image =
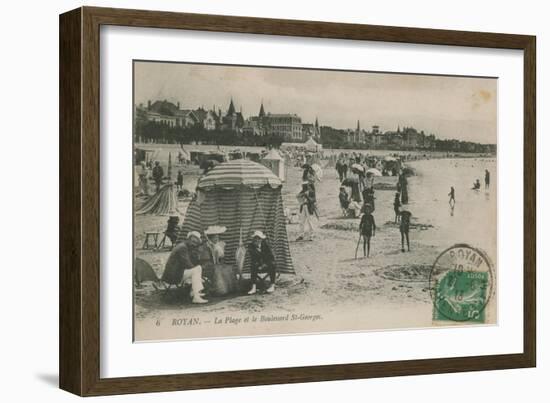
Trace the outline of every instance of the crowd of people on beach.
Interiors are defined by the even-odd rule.
[[[343,167],[346,165],[346,161],[337,161],[335,167],[339,175],[340,181],[339,201],[342,212],[345,217],[350,217],[360,218],[358,248],[362,238],[363,241],[363,256],[370,257],[371,239],[376,233],[376,223],[374,215],[376,208],[375,199],[374,178],[374,174],[369,175],[369,160],[362,161],[358,158],[349,162],[351,168],[350,172],[351,178]],[[408,251],[410,251],[409,232],[409,228],[411,213],[403,207],[408,203],[408,187],[407,178],[403,170],[399,170],[395,196],[393,204],[395,215],[395,223],[399,223],[399,227],[401,235],[402,251],[406,251],[404,245],[406,241]],[[351,188],[351,195],[348,194],[347,187]]]
[[[359,219],[359,235],[355,255],[362,243],[363,256],[369,258],[371,253],[371,240],[376,236],[377,228],[375,215],[376,205],[375,176],[396,176],[396,191],[393,199],[394,223],[400,230],[401,252],[410,251],[410,241],[409,236],[412,214],[407,207],[409,200],[408,177],[410,173],[403,163],[404,158],[392,155],[384,157],[367,155],[357,152],[342,152],[325,156],[321,153],[309,153],[304,150],[290,150],[281,153],[285,158],[302,171],[300,192],[296,195],[299,207],[299,234],[295,241],[313,241],[319,217],[316,183],[320,181],[319,162],[328,159],[328,165],[334,164],[339,183],[338,200],[343,217]],[[190,296],[193,303],[199,304],[208,302],[205,297],[204,287],[205,277],[213,275],[206,273],[204,257],[201,257],[201,246],[207,245],[211,264],[215,266],[224,263],[224,244],[220,239],[221,232],[214,228],[209,228],[202,234],[195,231],[189,232],[185,240],[177,244],[173,241],[174,246],[167,259],[162,279],[168,285],[191,285]],[[265,235],[261,229],[256,229],[244,253],[248,254],[251,268],[250,288],[247,292],[248,296],[256,294],[261,280],[260,273],[265,273],[270,282],[265,291],[271,294],[275,289],[276,269],[275,258]],[[142,194],[149,195],[148,179],[152,179],[158,192],[166,176],[163,168],[158,161],[140,163],[138,174],[138,181]],[[178,191],[183,190],[183,174],[180,169],[176,177],[175,185]],[[455,188],[451,186],[449,194],[449,203],[453,209],[456,202]],[[485,190],[490,187],[490,172],[485,170]],[[471,189],[477,191],[481,189],[481,181],[476,179]],[[216,164],[203,166],[203,175],[208,173]],[[228,288],[234,279],[217,280],[226,282]]]
[[[376,233],[376,222],[373,214],[376,209],[374,182],[374,176],[382,175],[376,167],[381,167],[381,159],[356,154],[346,155],[342,154],[341,158],[336,160],[334,165],[337,172],[340,185],[338,196],[342,214],[345,218],[360,218],[359,232],[360,236],[358,244],[362,238],[364,256],[369,257],[371,239]],[[315,222],[319,218],[315,184],[317,176],[311,158],[306,157],[305,163],[301,165],[302,173],[302,182],[301,189],[297,197],[299,203],[300,221],[299,235],[296,241],[312,241],[315,230]],[[405,241],[410,252],[409,231],[411,213],[402,206],[408,204],[408,189],[407,176],[401,168],[397,175],[397,189],[393,206],[395,213],[395,222],[399,224],[402,241],[402,251],[405,252]]]

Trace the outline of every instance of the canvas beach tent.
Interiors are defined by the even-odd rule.
[[[225,263],[230,264],[237,264],[236,257],[238,251],[242,253],[251,241],[252,234],[257,230],[264,232],[274,255],[279,273],[295,274],[289,248],[282,196],[281,197],[282,181],[263,165],[248,160],[240,159],[226,162],[215,167],[200,179],[197,185],[197,196],[190,203],[184,218],[178,238],[178,242],[184,241],[189,231],[198,231],[202,233],[210,226],[217,225],[227,227],[226,233],[221,234],[220,239],[226,242],[225,253]],[[250,272],[249,257],[247,253],[243,265],[243,273]]]
[[[278,151],[274,149],[272,149],[262,158],[261,163],[268,168],[283,181],[285,181],[285,165],[284,158],[280,155]]]
[[[140,208],[135,211],[135,214],[142,215],[148,214],[155,215],[166,215],[170,216],[177,215],[179,212],[177,205],[177,199],[175,186],[171,183],[169,183],[162,186],[159,191],[149,198]]]
[[[318,144],[311,136],[305,143],[305,147],[307,151],[314,152],[320,152],[322,149],[322,145]]]

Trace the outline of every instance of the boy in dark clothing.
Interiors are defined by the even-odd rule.
[[[401,205],[400,198],[400,194],[398,191],[395,195],[394,201],[393,205],[395,214],[395,222],[396,224],[399,220],[400,216],[400,209]]]
[[[454,207],[455,203],[456,203],[455,198],[455,191],[454,187],[451,186],[450,191],[448,195],[450,197],[449,202],[450,206],[453,207]]]
[[[406,237],[407,246],[407,250],[410,251],[409,233],[409,229],[410,221],[412,214],[408,211],[404,211],[406,210],[400,212],[401,219],[400,224],[401,241],[402,247],[402,252],[405,252],[404,245],[404,240]]]
[[[364,256],[368,257],[370,254],[370,241],[371,237],[375,236],[376,227],[375,223],[375,219],[368,209],[362,217],[359,227],[359,231],[363,239],[363,246]]]

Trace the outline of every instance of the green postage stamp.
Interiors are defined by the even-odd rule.
[[[458,244],[447,249],[439,255],[434,264],[430,276],[430,288],[433,301],[433,321],[485,323],[486,317],[485,310],[492,296],[494,284],[492,264],[484,252],[465,244]]]

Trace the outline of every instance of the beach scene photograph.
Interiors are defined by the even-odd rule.
[[[497,161],[497,78],[292,68],[287,66],[249,66],[139,60],[133,61],[133,149],[133,237],[134,342],[395,330],[460,326],[492,326],[498,322],[497,207],[498,182]]]

